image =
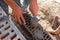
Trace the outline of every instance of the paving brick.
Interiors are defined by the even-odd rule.
[[[26,40],[26,39],[22,34],[17,28],[11,20],[10,21],[8,17],[1,7],[0,6],[0,12],[2,15],[2,17],[0,15],[0,19],[1,18],[3,19],[1,20],[0,21],[0,39],[3,40]]]

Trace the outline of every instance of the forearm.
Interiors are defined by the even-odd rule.
[[[59,34],[60,32],[60,25],[54,32],[55,34]]]
[[[36,16],[38,15],[38,7],[37,0],[30,0],[30,7],[29,8],[33,15]]]
[[[16,9],[14,7],[18,5],[12,0],[4,0],[12,9]]]

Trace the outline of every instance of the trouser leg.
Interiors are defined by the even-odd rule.
[[[0,5],[7,13],[8,11],[8,5],[2,0],[0,0]]]

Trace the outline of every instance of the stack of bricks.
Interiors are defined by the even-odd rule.
[[[23,35],[17,28],[11,20],[10,21],[8,17],[1,7],[0,6],[0,40],[26,40],[26,39]]]

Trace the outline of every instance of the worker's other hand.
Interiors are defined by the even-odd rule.
[[[29,8],[33,15],[36,16],[38,15],[38,7],[37,0],[30,0],[30,7]]]

